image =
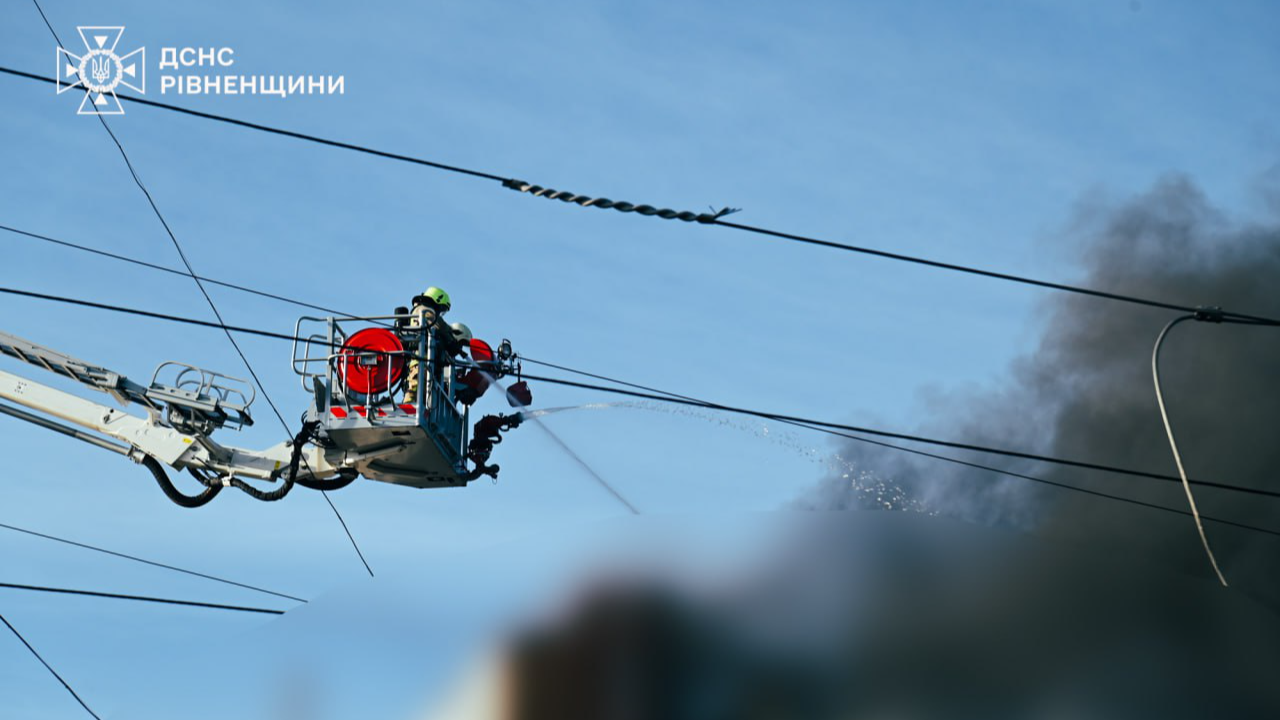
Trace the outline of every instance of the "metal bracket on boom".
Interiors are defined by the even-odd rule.
[[[123,404],[138,403],[154,413],[163,408],[169,409],[166,421],[176,427],[204,435],[229,424],[236,429],[253,424],[248,409],[254,398],[254,390],[247,381],[182,363],[169,361],[161,364],[154,373],[150,385],[145,387],[120,374],[0,331],[0,353],[18,359],[111,395]]]

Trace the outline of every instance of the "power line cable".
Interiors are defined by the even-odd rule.
[[[1154,388],[1162,421],[1168,437],[1173,456],[1203,548],[1218,579],[1223,587],[1227,588],[1228,584],[1218,564],[1208,541],[1177,444],[1165,405],[1159,375],[1159,356],[1162,345],[1170,330],[1183,321],[1196,319],[1195,315],[1183,315],[1167,323],[1158,336],[1153,349],[1151,362]]]
[[[548,436],[554,443],[613,497],[627,509],[632,515],[641,515],[640,511],[610,483],[607,481],[576,452],[570,448],[560,436],[549,428],[539,419],[535,418],[534,424]]]
[[[0,224],[0,230],[72,249],[81,251],[182,277],[193,277],[184,271],[87,246]],[[264,291],[241,285],[199,275],[198,279],[203,282],[311,309],[351,318],[358,317],[349,313],[281,295]]]
[[[755,410],[716,403],[688,401],[652,393],[646,393],[524,373],[523,378],[549,383],[646,399],[700,407],[775,420],[789,420],[820,427],[879,436],[895,439],[998,455],[1171,482],[1180,482],[1180,478],[1163,474],[1011,450],[943,440],[905,433],[901,433]],[[1191,484],[1250,494],[1280,498],[1280,492],[1201,480],[1190,480]]]
[[[1,528],[113,556],[124,559],[229,585],[238,587],[303,603],[309,602],[302,598],[256,586],[231,580],[208,574],[158,562],[132,555],[111,550],[105,548],[3,523],[0,523]]]
[[[20,584],[0,582],[0,588],[14,589],[38,592],[84,596],[154,603],[242,612],[279,615],[283,615],[286,611],[274,609],[203,602],[148,596],[133,595],[84,590]]]
[[[893,444],[827,428],[789,420],[770,418],[778,422],[867,444],[928,458],[1090,495],[1189,517],[1193,516],[1191,512],[1114,494],[1107,493],[1000,468]],[[697,402],[705,407],[707,403],[692,397],[535,359],[522,355],[522,361],[554,368],[559,370],[681,399]],[[1216,517],[1201,515],[1204,520],[1280,537],[1280,531]]]
[[[283,340],[293,341],[295,336],[241,326],[220,324],[215,322],[106,304],[85,300],[80,300],[59,296],[5,287],[0,287],[0,293],[81,306],[102,310],[215,329],[225,329],[238,333]]]
[[[371,155],[387,159],[405,162],[475,177],[502,182],[507,179],[497,175],[402,154],[384,151],[364,146],[323,138],[316,136],[200,111],[117,92],[118,98],[139,104],[232,125]],[[0,65],[0,72],[19,77],[57,85],[58,80],[6,67]]]
[[[0,615],[0,620],[22,643],[27,649],[58,681],[89,715],[98,720],[102,720],[62,677],[3,615]]]
[[[220,324],[225,326],[225,320],[189,261],[181,244],[160,211],[151,194],[142,181],[122,145],[101,114],[95,114],[101,125],[111,138],[122,157],[135,183],[144,195],[148,203],[170,239],[184,267]],[[261,381],[253,366],[232,334],[224,327],[223,332],[244,364],[254,382],[289,437],[293,438],[293,432],[276,406],[265,386]],[[340,513],[325,491],[321,490],[369,575],[373,577],[373,572]],[[293,476],[287,476],[277,490],[264,493],[251,493],[259,499],[272,500],[285,496],[293,487]],[[64,46],[37,0],[32,0],[49,30],[60,47]],[[307,459],[302,458],[305,465]]]
[[[518,405],[523,417],[532,419],[534,424],[544,433],[567,455],[582,469],[633,515],[641,515],[640,510],[577,453],[555,432],[539,417],[524,414],[525,405]],[[494,377],[488,373],[484,373],[487,380],[500,388],[508,400],[515,404],[514,395]]]
[[[717,220],[713,223],[721,226],[792,241],[874,256],[1032,286],[1151,307],[1194,313],[1198,308],[1189,306],[1054,282],[929,259],[776,231],[749,225]],[[1237,313],[1227,313],[1235,318],[1269,324],[1280,325],[1280,321],[1267,318]]]
[[[370,577],[374,577],[374,573],[360,548],[347,524],[330,497],[327,491],[322,489],[321,494],[328,504],[341,524],[341,526]],[[305,465],[305,457],[303,461]]]
[[[768,229],[724,220],[725,216],[737,210],[729,208],[707,213],[694,213],[587,196],[553,189],[490,173],[303,133],[194,110],[125,94],[116,94],[122,100],[214,121],[328,146],[498,182],[506,188],[531,195],[586,207],[609,208],[621,211],[722,227],[794,242],[861,254],[1048,289],[1163,309],[1194,313],[1194,306],[1098,290],[964,265]],[[57,85],[58,80],[1,66],[0,73]],[[1229,311],[1229,317],[1280,326],[1280,320]]]
[[[955,442],[915,435],[768,412],[714,403],[678,399],[654,393],[646,393],[524,373],[522,377],[543,382],[640,398],[702,407],[775,420],[789,420],[821,427],[920,443],[999,455],[1176,483],[1182,481],[1178,477],[1157,473],[966,443]],[[0,293],[74,305],[186,324],[221,329],[293,342],[293,336],[257,329],[234,326],[218,325],[212,322],[71,298],[21,290],[0,286]],[[1280,492],[1209,481],[1191,479],[1190,484],[1249,494],[1280,498]]]

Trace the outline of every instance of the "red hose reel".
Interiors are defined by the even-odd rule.
[[[404,375],[407,365],[402,342],[391,330],[383,328],[365,328],[348,337],[343,345],[336,362],[338,374],[346,391],[364,395],[374,395],[386,392],[400,382]]]

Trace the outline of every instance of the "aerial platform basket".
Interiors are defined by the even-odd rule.
[[[439,333],[425,330],[416,314],[352,318],[301,317],[295,328],[293,368],[314,398],[306,420],[317,423],[316,438],[351,457],[361,474],[371,479],[422,488],[463,485],[475,475],[467,467],[469,407],[457,401],[457,373],[463,369],[480,369],[500,376],[511,370],[512,359],[487,361],[484,367],[464,355],[451,355]]]

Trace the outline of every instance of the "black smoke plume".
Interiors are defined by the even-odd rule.
[[[981,393],[936,393],[927,403],[932,422],[922,428],[935,436],[1169,474],[1177,474],[1158,411],[1151,376],[1151,349],[1161,328],[1179,313],[1055,292],[1045,299],[1045,323],[1037,350],[1014,362],[1003,385]],[[1076,282],[1087,287],[1183,304],[1221,306],[1227,310],[1277,318],[1280,308],[1280,192],[1265,193],[1273,216],[1268,222],[1238,223],[1215,208],[1189,179],[1170,176],[1144,194],[1116,206],[1097,201],[1080,204],[1065,237],[1079,253],[1085,272]],[[1161,372],[1168,407],[1188,472],[1194,478],[1280,491],[1280,328],[1182,322],[1169,336],[1162,351]],[[850,442],[839,451],[869,471],[897,483],[938,513],[990,525],[1011,526],[1085,546],[1089,553],[1129,556],[1193,575],[1212,577],[1192,519]],[[1280,610],[1280,537],[1207,522],[1208,537],[1232,587]],[[1187,500],[1178,484],[945,451],[951,455],[1051,480],[1186,510]],[[1197,487],[1197,500],[1201,513],[1280,531],[1280,500]],[[798,504],[813,509],[857,508],[861,498],[843,478],[830,478]]]

